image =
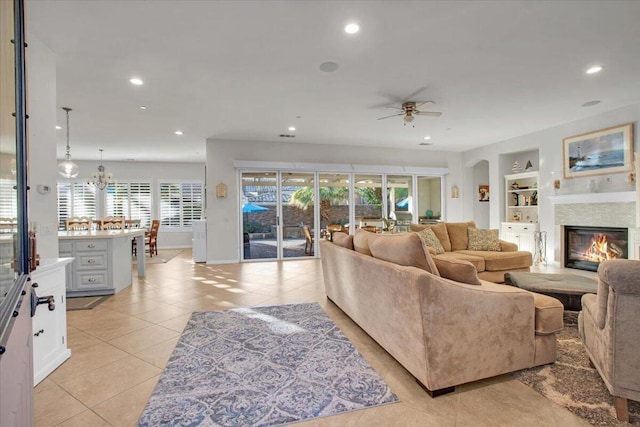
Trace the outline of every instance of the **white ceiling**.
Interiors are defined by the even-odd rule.
[[[71,146],[73,159],[99,159],[98,148],[104,148],[104,160],[204,161],[206,138],[348,145],[462,151],[640,102],[640,1],[493,2],[489,1],[355,1],[27,1],[27,29],[57,54],[57,107],[71,106]],[[403,125],[402,117],[375,120],[394,112],[384,106],[396,104],[422,89],[411,101],[435,101],[431,110],[444,112],[441,118],[417,117],[414,128]],[[347,35],[342,28],[349,21],[358,21],[362,30],[356,35]],[[340,64],[334,73],[321,72],[318,65],[329,60]],[[58,132],[58,157],[64,157],[64,129]],[[601,73],[587,76],[584,71],[593,64],[605,65]],[[279,138],[292,125],[297,128],[295,140]],[[128,81],[133,75],[144,79],[144,86],[132,86]],[[426,134],[432,136],[430,147],[418,147]],[[597,106],[580,107],[590,100],[601,100]],[[64,125],[64,111],[58,110],[59,125]],[[179,137],[172,133],[178,128],[185,133]]]

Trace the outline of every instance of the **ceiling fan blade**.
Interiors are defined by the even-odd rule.
[[[416,115],[424,116],[439,117],[442,115],[442,112],[438,112],[422,111],[417,111],[413,113]]]
[[[377,120],[381,120],[393,117],[399,116],[403,116],[405,114],[403,113],[397,113],[399,114],[395,114],[391,115],[378,118]]]
[[[412,98],[416,96],[422,92],[427,89],[427,86],[420,88],[415,91],[406,97],[402,102],[412,101],[411,100]]]
[[[395,109],[402,111],[403,109],[401,107],[388,105],[387,107],[386,105],[386,108],[390,108]]]
[[[424,106],[426,107],[431,106],[436,104],[432,101],[425,101],[423,102],[416,102],[416,108],[420,109],[419,108]]]

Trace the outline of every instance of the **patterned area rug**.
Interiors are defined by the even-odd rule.
[[[139,420],[139,426],[179,425],[190,426],[275,426],[399,401],[396,396],[325,313],[317,303],[245,308],[214,312],[194,312],[186,327],[152,395]]]
[[[618,421],[613,403],[613,399],[597,371],[590,367],[589,360],[579,337],[577,322],[577,312],[565,311],[565,327],[558,335],[558,358],[554,364],[537,367],[517,372],[512,375],[518,380],[531,387],[547,398],[573,412],[596,426],[628,426],[629,424]],[[640,403],[629,400],[630,421],[632,425],[640,425]]]

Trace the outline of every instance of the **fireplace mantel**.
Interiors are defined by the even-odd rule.
[[[613,203],[617,202],[621,203],[628,202],[636,202],[636,191],[626,191],[624,192],[613,192],[591,193],[575,194],[557,195],[549,196],[548,199],[553,205],[560,204],[598,203]]]

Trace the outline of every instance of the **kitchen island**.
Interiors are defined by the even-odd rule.
[[[131,243],[133,238],[137,238],[137,260],[139,277],[145,277],[144,229],[128,229],[130,230],[78,231],[62,231],[58,232],[59,244],[59,252],[61,257],[71,257],[75,258],[74,262],[67,265],[66,293],[68,297],[81,296],[106,295],[114,294],[131,285],[132,281],[132,252]]]

